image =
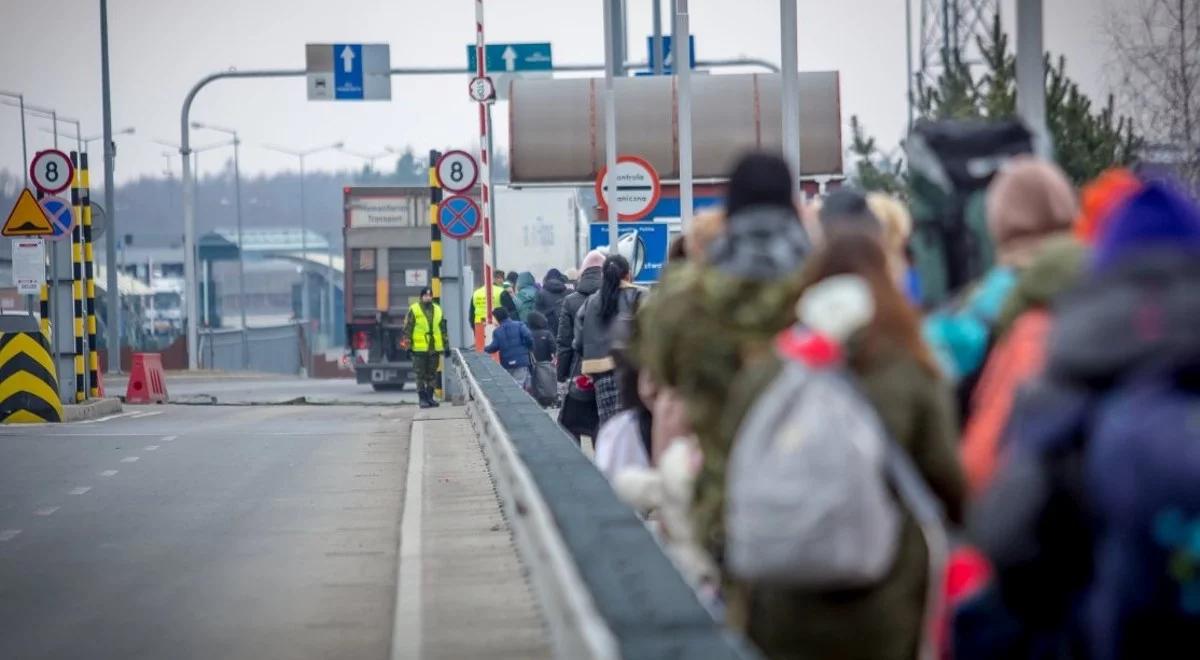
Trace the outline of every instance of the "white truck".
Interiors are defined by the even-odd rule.
[[[569,269],[577,267],[588,251],[588,226],[586,209],[582,208],[577,188],[517,188],[498,186],[495,192],[495,228],[496,268],[506,271],[530,271],[539,282],[550,268],[557,268],[564,273]]]

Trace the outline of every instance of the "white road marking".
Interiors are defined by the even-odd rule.
[[[124,412],[89,420],[83,420],[75,423],[80,424],[93,424],[122,418],[135,416],[136,412]]]
[[[0,531],[0,542],[6,542],[14,538],[21,533],[22,530],[18,529],[4,529]]]
[[[141,419],[145,418],[159,415],[163,414],[162,411],[142,411],[133,413],[133,419]]]
[[[414,421],[412,425],[401,526],[399,554],[399,567],[397,573],[397,595],[393,626],[391,656],[392,660],[420,657],[422,647],[421,540],[421,519],[423,508],[424,422]]]
[[[177,439],[178,436],[174,435],[169,435],[171,436],[167,436],[163,437],[161,441],[165,443],[166,442],[172,442]]]
[[[160,445],[148,445],[144,447],[144,450],[149,451],[154,451],[158,449]]]
[[[34,515],[45,517],[53,514],[61,508],[57,506],[47,507],[40,508],[34,511]]]
[[[84,487],[80,486],[68,491],[68,494],[73,495],[83,495],[90,491],[92,487]]]
[[[139,457],[135,456],[131,456],[121,459],[122,464],[123,463],[133,463],[138,461]]]
[[[116,470],[106,470],[98,474],[105,477],[110,477],[115,476],[119,472]]]

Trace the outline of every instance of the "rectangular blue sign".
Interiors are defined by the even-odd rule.
[[[507,72],[551,71],[553,67],[551,43],[547,42],[533,43],[489,44],[485,46],[485,63],[488,75]],[[476,68],[476,46],[467,45],[468,68],[472,75]]]
[[[665,63],[663,67],[664,73],[669,74],[673,71],[674,61],[672,43],[672,37],[669,35],[663,35],[663,50]],[[652,35],[647,37],[647,60],[651,72],[655,67],[654,45],[654,38]],[[690,57],[690,68],[695,70],[696,64],[696,52],[694,35],[689,35]]]
[[[364,98],[364,84],[362,48],[362,44],[333,44],[334,91],[335,99],[360,100]]]
[[[634,272],[634,282],[646,284],[658,282],[666,263],[670,237],[669,225],[664,222],[621,222],[618,227],[618,252],[629,260]],[[607,223],[592,223],[590,227],[589,242],[590,250],[609,245],[609,231]]]

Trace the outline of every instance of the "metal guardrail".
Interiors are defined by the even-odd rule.
[[[207,369],[231,371],[251,371],[267,373],[299,374],[304,366],[305,342],[302,325],[297,322],[273,326],[219,330],[199,330],[199,354],[201,365]]]
[[[469,413],[477,430],[518,549],[527,568],[546,617],[556,657],[605,660],[624,658],[746,659],[759,657],[750,645],[712,619],[636,514],[619,500],[603,476],[579,450],[573,439],[531,399],[495,361],[484,355],[456,350],[451,376],[459,379],[467,396]]]

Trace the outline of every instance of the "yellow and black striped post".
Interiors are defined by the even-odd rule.
[[[437,162],[441,155],[437,150],[431,150],[429,165],[430,207],[430,219],[431,281],[430,285],[435,303],[441,304],[441,269],[443,257],[442,237],[438,215],[443,192],[437,176],[436,167]]]
[[[50,304],[49,302],[50,280],[54,278],[48,278],[41,288],[39,294],[40,328],[43,334],[52,345],[53,339],[51,332]],[[44,193],[39,189],[36,196],[40,200],[44,197]],[[47,254],[52,249],[52,245],[47,245]]]
[[[70,156],[75,172],[71,187],[71,201],[76,222],[72,234],[72,256],[73,276],[72,283],[75,389],[75,402],[85,401],[87,392],[85,381],[84,319],[83,234],[82,223],[78,221],[82,214],[81,199],[81,174],[78,161],[78,152],[72,151]]]
[[[84,246],[85,310],[86,315],[88,382],[89,389],[88,398],[99,398],[101,394],[99,382],[99,362],[98,358],[95,277],[95,267],[92,230],[92,219],[88,155],[85,151],[80,156],[82,218],[81,218]],[[116,300],[120,296],[112,296],[109,300]]]
[[[46,334],[32,329],[32,321],[30,331],[0,332],[0,423],[62,422],[63,408],[59,398],[55,364],[50,352]]]

